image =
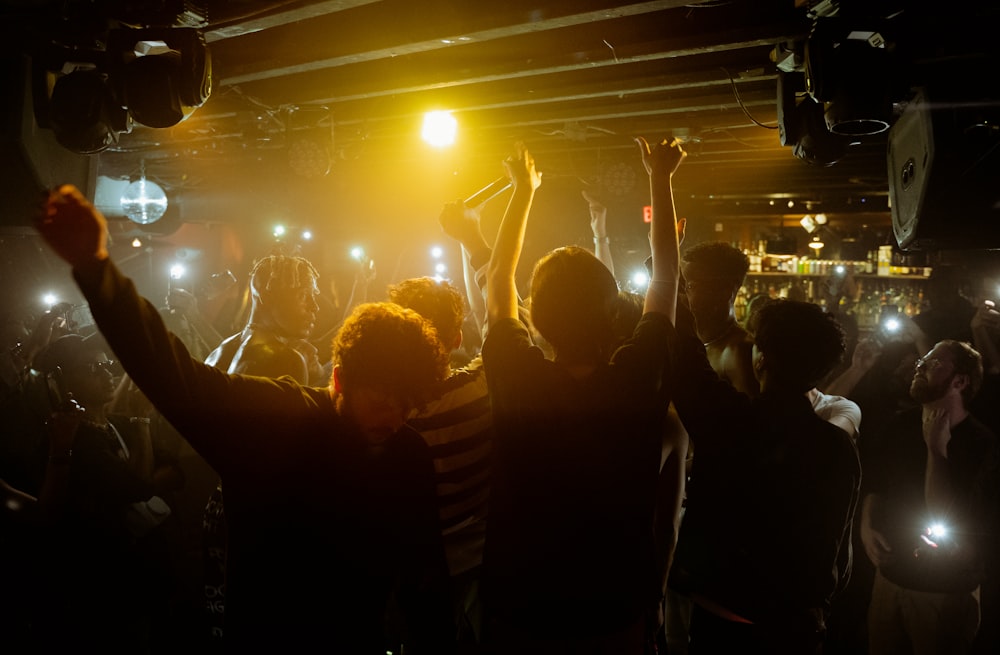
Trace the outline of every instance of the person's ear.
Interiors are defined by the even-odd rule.
[[[332,376],[332,380],[335,393],[342,394],[343,392],[343,386],[341,368],[339,365],[333,366]]]
[[[960,393],[968,386],[969,382],[969,376],[966,374],[961,374],[957,373],[952,376],[951,387]]]

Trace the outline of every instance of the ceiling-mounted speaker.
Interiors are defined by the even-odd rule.
[[[1000,247],[1000,103],[1000,99],[983,97],[989,93],[943,85],[920,88],[889,132],[887,160],[892,224],[899,247],[910,250],[949,249],[984,249]]]

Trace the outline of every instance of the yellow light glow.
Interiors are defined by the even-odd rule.
[[[425,114],[422,131],[422,137],[429,145],[440,148],[446,147],[454,144],[457,131],[457,122],[450,112],[444,111],[433,111]]]

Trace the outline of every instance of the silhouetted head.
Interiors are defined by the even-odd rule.
[[[754,334],[753,367],[758,379],[767,376],[768,384],[794,391],[805,392],[812,388],[842,360],[846,348],[844,331],[838,322],[817,305],[801,301],[781,300],[765,304],[759,311]]]
[[[286,337],[307,338],[314,328],[318,307],[316,300],[319,294],[317,282],[319,275],[309,260],[297,256],[271,255],[257,261],[250,274],[250,284],[253,302],[253,322],[263,322]]]
[[[540,259],[535,266],[530,285],[530,317],[535,328],[553,348],[557,360],[570,364],[588,364],[606,361],[614,342],[613,317],[618,294],[617,284],[607,267],[588,251],[575,246],[556,249]]]
[[[389,300],[401,306],[414,310],[433,324],[444,347],[452,351],[461,345],[462,335],[462,327],[465,315],[465,304],[463,295],[455,286],[446,280],[439,281],[429,277],[410,278],[389,287]]]
[[[333,341],[332,361],[334,366],[332,385],[338,395],[338,410],[356,423],[370,441],[379,444],[398,430],[412,411],[420,408],[438,392],[440,384],[448,374],[448,355],[430,321],[414,311],[389,302],[360,304],[346,320]]]

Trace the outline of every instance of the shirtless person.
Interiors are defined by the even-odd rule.
[[[748,258],[737,249],[723,242],[702,242],[686,249],[682,254],[682,272],[688,301],[696,322],[697,333],[705,346],[711,367],[723,379],[728,381],[740,391],[756,396],[759,389],[751,368],[752,343],[747,339],[747,333],[736,321],[734,310],[735,298],[748,270]]]

